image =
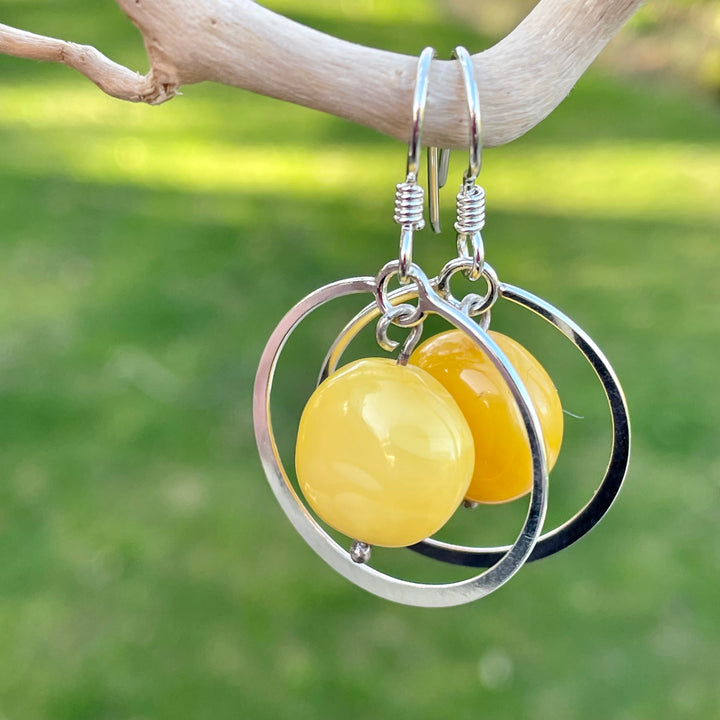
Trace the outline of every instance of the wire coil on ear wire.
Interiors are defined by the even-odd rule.
[[[408,226],[414,230],[419,230],[423,229],[425,225],[424,214],[424,189],[415,182],[406,182],[398,183],[396,187],[394,221],[402,226]]]
[[[485,226],[485,191],[483,187],[473,184],[467,192],[463,191],[458,193],[456,205],[457,209],[457,219],[454,225],[456,232],[460,234],[469,234],[481,231]]]

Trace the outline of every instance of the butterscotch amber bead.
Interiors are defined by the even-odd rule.
[[[304,409],[299,426],[296,450],[296,471],[300,487],[308,503],[321,519],[349,537],[374,545],[397,547],[414,544],[433,534],[447,522],[466,494],[474,466],[474,449],[472,435],[463,414],[447,390],[428,373],[417,367],[399,365],[390,359],[370,358],[348,364],[327,378],[315,391]]]
[[[453,330],[432,337],[417,348],[409,362],[427,371],[447,389],[459,405],[471,429],[475,447],[475,468],[466,499],[483,503],[499,503],[513,500],[528,493],[532,484],[532,459],[523,421],[509,388],[488,356],[463,331]],[[563,431],[562,406],[553,382],[538,361],[521,345],[505,335],[491,331],[491,335],[513,366],[527,390],[540,422],[546,452],[548,471],[554,466],[561,446]]]

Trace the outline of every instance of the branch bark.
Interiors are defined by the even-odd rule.
[[[157,104],[173,97],[180,86],[209,80],[231,85],[340,116],[402,140],[408,139],[416,58],[353,44],[308,28],[276,14],[248,0],[116,0],[142,33],[152,69],[144,77],[108,59],[94,48],[58,40],[0,25],[0,53],[64,63],[84,74],[108,94],[124,100]],[[542,0],[522,23],[502,41],[473,57],[483,116],[483,145],[501,145],[519,137],[547,116],[565,97],[582,73],[644,0]],[[468,134],[462,78],[456,63],[438,60],[432,64],[423,136],[424,143],[455,148],[466,147]]]
[[[154,104],[160,103],[174,96],[175,88],[167,88],[156,81],[153,71],[144,76],[114,62],[93,47],[42,36],[0,24],[0,53],[36,60],[62,63],[77,70],[94,82],[104,92],[119,99]]]

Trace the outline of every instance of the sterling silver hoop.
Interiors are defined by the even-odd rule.
[[[630,428],[627,404],[620,383],[609,361],[593,341],[576,323],[554,306],[523,289],[497,281],[494,271],[486,263],[486,272],[491,272],[497,283],[497,296],[532,311],[557,329],[575,345],[592,367],[601,384],[609,406],[612,424],[612,441],[610,457],[604,476],[590,501],[577,513],[563,524],[541,535],[528,559],[534,561],[551,555],[574,543],[590,531],[610,509],[622,486],[629,466],[630,450]],[[489,567],[507,552],[510,546],[486,547],[468,547],[428,539],[409,548],[416,552],[447,563],[472,567]],[[335,370],[346,348],[365,326],[377,318],[378,312],[376,304],[369,304],[345,326],[332,345],[320,370],[319,383]],[[417,296],[417,288],[413,286],[397,290],[389,296],[389,301],[395,304],[403,303]],[[429,282],[435,287],[443,286],[444,271],[439,277]]]
[[[458,582],[443,584],[418,583],[396,578],[353,560],[347,550],[339,545],[316,521],[294,489],[279,454],[273,431],[270,404],[272,387],[277,363],[286,341],[306,317],[317,308],[335,299],[348,295],[366,292],[372,294],[376,291],[377,279],[370,277],[351,278],[326,285],[307,296],[288,312],[271,335],[260,360],[254,388],[253,413],[256,438],[262,463],[270,485],[285,514],[305,541],[327,564],[358,586],[383,598],[404,604],[427,607],[453,606],[479,599],[494,591],[512,577],[522,566],[530,555],[542,529],[547,505],[547,475],[544,449],[539,421],[526,390],[516,372],[495,342],[477,324],[438,294],[418,266],[412,265],[408,270],[422,311],[435,313],[468,335],[489,357],[507,384],[520,411],[532,453],[533,479],[528,512],[522,528],[514,544],[508,547],[489,568],[477,576]]]

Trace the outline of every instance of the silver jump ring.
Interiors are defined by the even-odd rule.
[[[412,317],[415,310],[414,306],[405,303],[394,306],[389,312],[378,319],[376,330],[376,341],[381,348],[389,352],[395,351],[400,343],[390,338],[388,332],[391,325],[409,329],[410,333],[404,344],[402,353],[407,359],[419,341],[422,334],[423,318],[411,324],[406,324],[406,320]]]
[[[416,75],[412,109],[412,130],[408,148],[407,171],[408,180],[416,181],[418,176],[421,148],[421,136],[428,91],[429,70],[431,63],[437,52],[431,47],[426,47],[419,56]]]
[[[461,67],[468,105],[470,125],[470,149],[469,166],[464,176],[465,184],[472,184],[478,176],[481,168],[481,151],[482,147],[481,114],[478,89],[474,76],[474,71],[471,57],[467,49],[462,46],[457,46],[452,54],[459,62]]]
[[[493,292],[489,291],[483,296],[473,293],[464,297],[460,304],[460,310],[469,316],[474,318],[479,316],[484,319],[480,324],[486,331],[489,327],[489,312],[496,298],[491,297]]]
[[[489,264],[484,263],[481,275],[487,283],[488,287],[486,294],[482,296],[475,294],[470,294],[466,303],[464,299],[458,306],[473,317],[483,314],[493,306],[499,295],[499,279],[495,270]],[[454,300],[450,288],[450,281],[453,275],[461,271],[467,275],[471,272],[475,265],[474,259],[469,257],[457,257],[449,261],[443,268],[438,276],[436,283],[437,291],[442,297],[452,302]]]
[[[401,313],[396,313],[395,308],[400,306],[393,305],[390,299],[389,282],[395,274],[401,277],[400,261],[390,261],[379,272],[375,282],[375,295],[377,306],[382,315],[392,317],[393,324],[403,327],[413,327],[424,320],[425,314],[418,306],[413,306],[408,304],[402,306],[413,309],[411,314],[408,310]],[[418,265],[410,264],[406,271],[406,277],[413,280],[417,283],[423,282],[425,277]]]

